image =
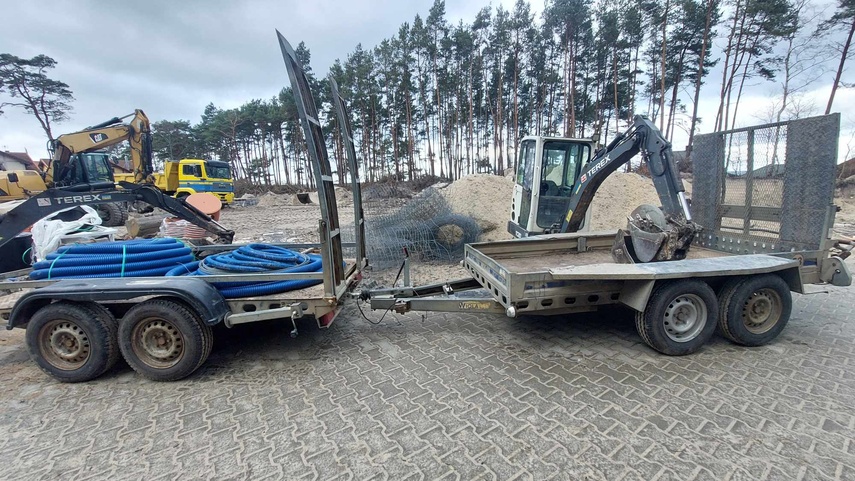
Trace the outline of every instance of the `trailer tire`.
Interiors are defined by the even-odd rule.
[[[93,308],[93,303],[78,304],[60,301],[53,303],[38,310],[27,323],[26,343],[30,356],[43,371],[62,382],[85,382],[96,378],[111,368],[117,360],[119,353],[116,324],[111,315],[106,315],[100,306]]]
[[[102,220],[102,225],[108,227],[124,226],[129,214],[127,209],[123,204],[117,203],[109,203],[105,204],[101,204],[96,207],[99,216]]]
[[[767,274],[729,281],[721,290],[719,303],[720,309],[719,329],[724,336],[733,342],[745,346],[758,346],[766,344],[775,339],[785,327],[790,317],[792,308],[792,296],[788,285],[780,276],[773,274]]]
[[[636,327],[639,334],[650,347],[666,355],[679,356],[693,353],[700,349],[713,335],[718,317],[718,303],[714,292],[706,282],[698,280],[664,282],[655,287],[644,311],[636,314]]]
[[[130,309],[119,323],[119,344],[123,356],[132,369],[144,377],[156,381],[174,381],[188,376],[194,372],[204,363],[211,351],[213,340],[211,329],[194,311],[181,303],[166,299],[153,299],[137,305]]]

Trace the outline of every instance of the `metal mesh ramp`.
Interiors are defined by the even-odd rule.
[[[706,229],[696,239],[697,245],[736,254],[803,252],[819,251],[823,249],[834,219],[833,192],[839,133],[840,114],[816,117],[700,135],[696,139],[692,157],[694,184],[692,208],[694,220]]]

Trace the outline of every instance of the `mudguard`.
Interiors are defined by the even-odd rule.
[[[49,286],[33,290],[22,296],[15,305],[6,328],[11,329],[25,325],[36,311],[54,301],[61,300],[83,302],[118,301],[150,296],[169,297],[176,298],[184,302],[200,316],[207,325],[215,325],[222,321],[229,311],[225,299],[214,287],[200,278],[186,277],[170,277],[166,278],[126,278],[102,279],[63,280]]]

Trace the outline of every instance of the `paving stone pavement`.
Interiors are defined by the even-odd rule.
[[[370,325],[349,308],[329,331],[319,331],[309,319],[300,324],[300,336],[291,340],[287,324],[274,322],[215,332],[215,351],[202,369],[186,381],[159,384],[141,379],[123,364],[95,382],[74,385],[56,383],[30,363],[19,336],[0,342],[0,453],[0,479],[68,480],[281,479],[510,479],[637,480],[855,479],[855,320],[851,289],[832,288],[830,294],[796,296],[792,320],[775,344],[757,348],[741,348],[718,338],[696,355],[675,358],[658,355],[639,341],[629,311],[617,310],[567,318],[515,320],[487,315],[409,315]]]

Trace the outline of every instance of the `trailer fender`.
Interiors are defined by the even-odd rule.
[[[659,279],[629,280],[624,281],[623,286],[621,290],[619,299],[621,303],[639,312],[644,312],[656,281],[659,280],[675,280],[674,278]],[[732,276],[725,277],[721,276],[697,276],[696,278],[709,283],[715,286],[717,282],[722,282],[728,278],[739,277],[745,278],[754,275],[770,273],[780,276],[787,284],[790,290],[804,295],[804,288],[800,273],[799,266],[793,266],[774,271],[759,271],[755,273],[739,274]]]
[[[170,277],[168,278],[131,278],[63,280],[49,286],[34,290],[22,296],[15,305],[10,315],[7,329],[24,326],[35,312],[53,301],[60,300],[83,302],[122,301],[142,297],[171,297],[179,300],[198,313],[207,325],[215,325],[222,321],[229,311],[225,299],[213,286],[201,279],[190,277]]]
[[[655,280],[629,280],[624,282],[619,298],[621,303],[639,312],[643,312],[654,287]]]

